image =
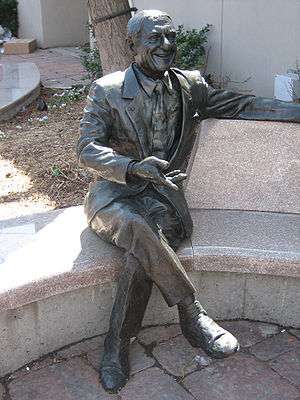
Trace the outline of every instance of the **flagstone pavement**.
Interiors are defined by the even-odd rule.
[[[60,88],[65,89],[74,86],[85,84],[89,82],[86,78],[86,72],[82,66],[80,58],[81,50],[77,47],[58,47],[60,48],[38,49],[34,52],[30,54],[16,55],[10,55],[0,54],[0,64],[10,63],[31,62],[35,63],[37,66],[41,75],[41,83],[48,88]]]
[[[192,348],[182,336],[178,325],[158,326],[143,329],[131,345],[131,378],[125,387],[117,394],[111,395],[104,392],[99,381],[98,371],[103,345],[104,336],[95,337],[57,351],[25,367],[18,371],[0,379],[0,400],[162,400],[300,400],[300,330],[291,329],[287,330],[271,324],[247,321],[232,321],[221,324],[239,338],[241,349],[239,353],[225,360],[214,360],[205,355],[201,350]]]

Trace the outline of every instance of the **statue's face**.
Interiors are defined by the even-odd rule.
[[[135,58],[138,65],[149,75],[154,77],[163,73],[170,68],[174,61],[176,53],[176,31],[170,19],[164,16],[160,16],[162,17],[155,20],[150,20],[146,19],[143,24],[139,39],[135,42],[134,49],[136,54]]]

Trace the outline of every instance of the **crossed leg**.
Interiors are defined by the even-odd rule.
[[[195,290],[170,243],[172,240],[173,247],[177,247],[184,236],[181,227],[181,222],[176,217],[170,206],[148,196],[140,196],[140,198],[132,198],[112,203],[97,213],[91,223],[92,229],[103,239],[112,243],[125,251],[127,261],[123,273],[132,275],[132,268],[142,269],[145,274],[139,273],[140,280],[144,275],[144,280],[150,280],[157,285],[169,306],[177,304],[183,299],[193,294]],[[127,260],[129,255],[138,260],[133,264]]]
[[[180,221],[169,205],[155,198],[154,194],[147,191],[135,198],[125,199],[111,204],[97,213],[91,223],[91,228],[103,239],[112,243],[125,251],[125,264],[119,279],[116,296],[111,314],[109,330],[105,340],[100,372],[102,384],[106,390],[114,392],[125,384],[129,376],[128,353],[130,338],[138,334],[151,293],[153,282],[157,285],[169,306],[173,306],[194,293],[194,288],[170,243],[176,248],[184,236]]]
[[[157,285],[169,306],[178,305],[179,317],[183,334],[193,346],[200,347],[213,357],[220,358],[226,357],[238,350],[238,342],[233,336],[218,325],[208,316],[202,307],[194,298],[194,288],[174,251],[184,236],[184,232],[181,226],[180,220],[170,205],[156,198],[153,194],[146,191],[136,197],[115,202],[98,212],[91,223],[91,227],[101,238],[114,244],[125,251],[126,262],[120,277],[115,300],[110,320],[110,327],[104,343],[104,353],[101,365],[100,374],[103,387],[109,391],[115,392],[125,384],[129,376],[128,351],[131,337],[136,336],[141,326],[143,318],[151,292],[153,282]]]

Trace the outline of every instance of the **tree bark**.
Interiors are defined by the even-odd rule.
[[[128,0],[89,0],[90,13],[94,29],[101,60],[102,69],[104,75],[109,73],[127,68],[133,60],[133,57],[127,46],[126,41],[127,24],[131,14],[128,12],[127,14],[115,17],[111,19],[97,23],[94,22],[96,18],[100,18],[129,9],[130,7]]]

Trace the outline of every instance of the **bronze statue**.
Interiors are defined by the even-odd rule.
[[[186,176],[184,172],[187,158],[193,142],[193,126],[195,122],[210,117],[240,119],[271,120],[300,122],[300,105],[293,104],[215,89],[208,86],[199,71],[183,71],[172,67],[176,53],[176,32],[171,19],[166,13],[155,10],[147,10],[136,13],[128,22],[128,44],[135,57],[135,61],[126,71],[113,73],[93,82],[81,124],[81,134],[78,144],[78,155],[81,165],[95,170],[99,179],[91,184],[85,203],[85,209],[90,227],[103,239],[124,250],[126,260],[119,281],[115,300],[110,320],[110,328],[105,340],[104,352],[100,370],[100,376],[103,387],[110,392],[116,392],[125,384],[129,376],[128,352],[131,338],[138,334],[151,292],[153,282],[157,285],[168,305],[178,307],[180,324],[183,334],[193,347],[201,347],[210,357],[223,358],[234,353],[240,348],[236,338],[213,321],[193,295],[195,290],[175,252],[182,240],[190,236],[192,231],[192,222],[181,185]]]

